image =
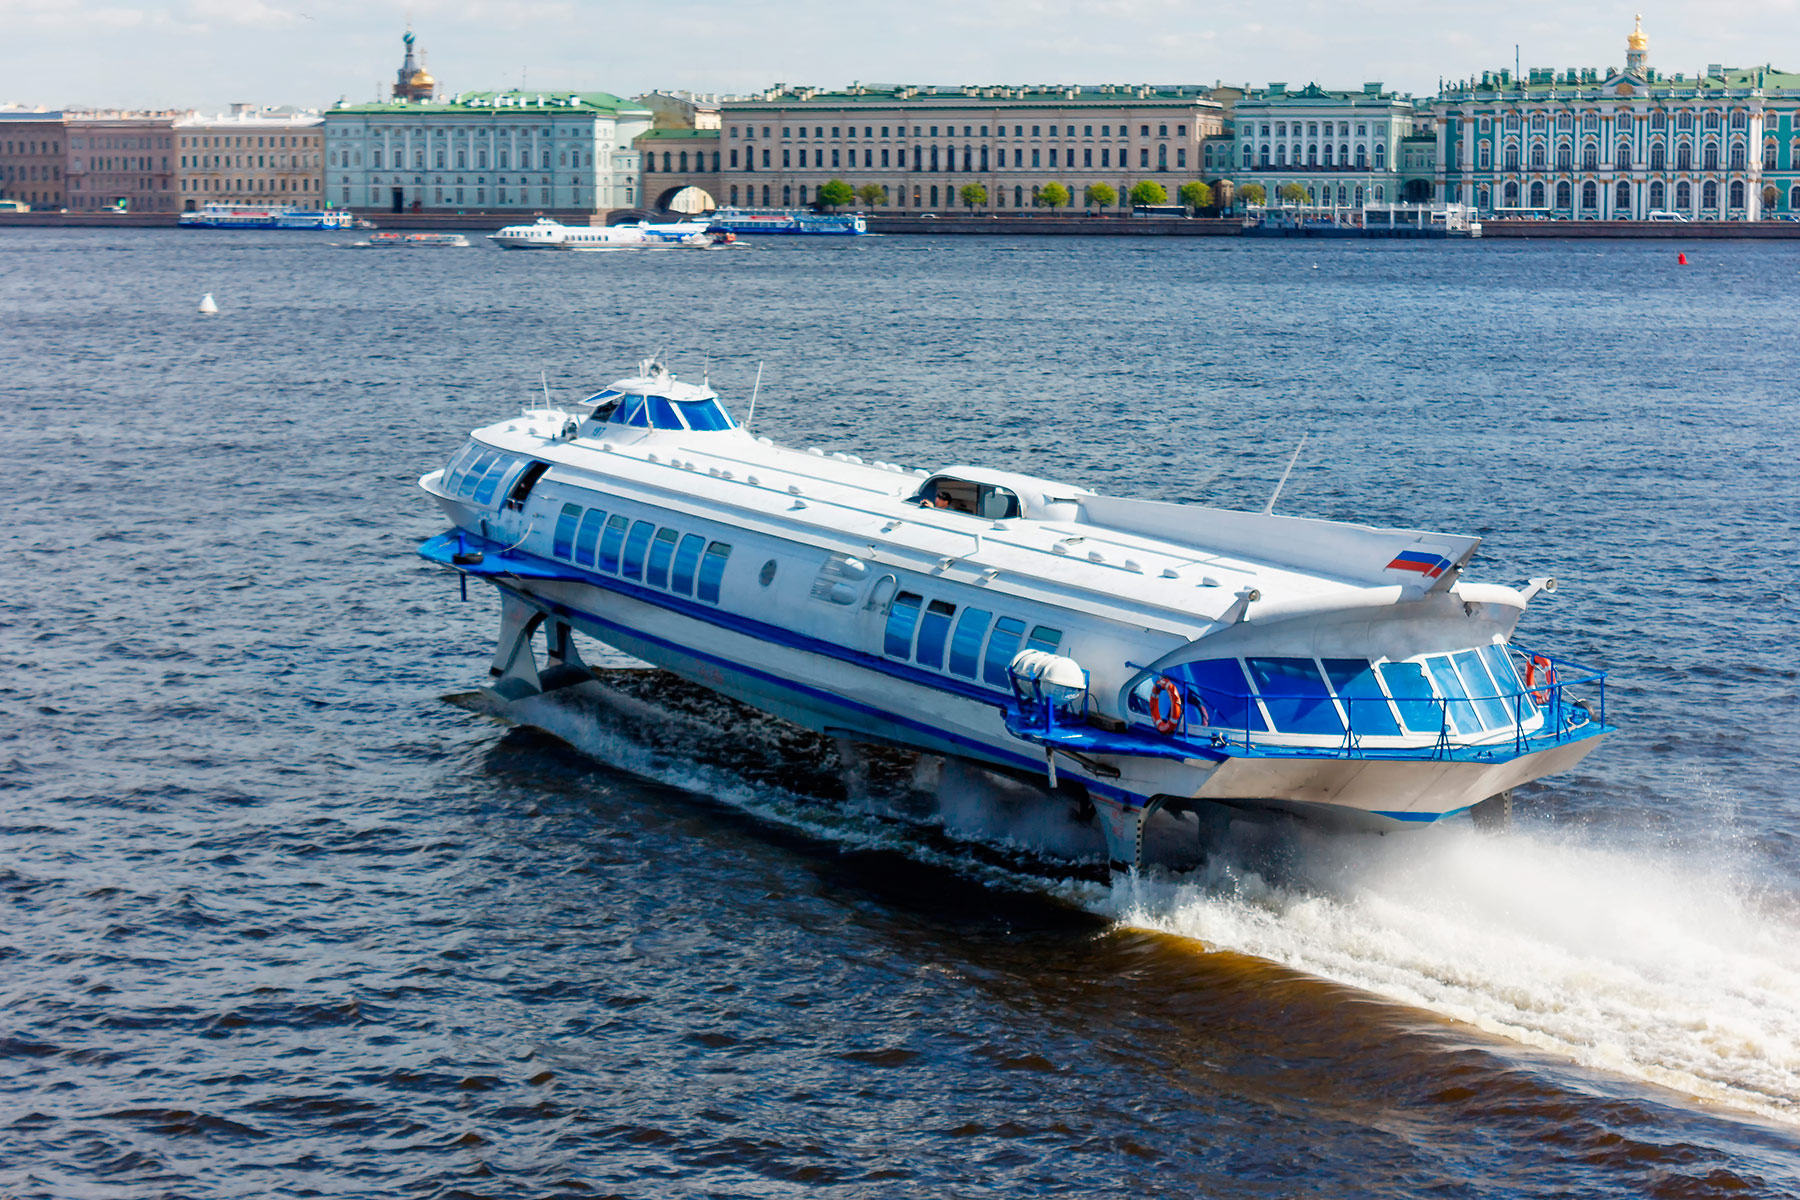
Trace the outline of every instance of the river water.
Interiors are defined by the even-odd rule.
[[[756,244],[705,253],[530,254],[338,250],[330,233],[0,231],[0,443],[14,505],[0,555],[0,1194],[10,1198],[294,1196],[1775,1196],[1800,1194],[1800,533],[1800,407],[1794,400],[1800,245],[1714,243],[1346,243],[917,237]],[[1576,771],[1521,792],[1516,828],[1495,838],[1460,824],[1389,839],[1239,828],[1202,872],[1111,883],[1078,860],[1093,834],[952,763],[863,760],[648,673],[620,668],[579,693],[503,707],[482,693],[498,608],[417,561],[411,548],[441,527],[414,480],[536,390],[579,396],[660,348],[680,374],[709,374],[741,415],[759,362],[758,433],[900,462],[979,461],[1142,496],[1260,507],[1305,434],[1280,511],[1482,534],[1475,579],[1557,575],[1562,591],[1533,605],[1520,636],[1612,671],[1608,713],[1624,728]]]

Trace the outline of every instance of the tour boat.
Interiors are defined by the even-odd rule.
[[[283,205],[208,203],[198,210],[179,214],[178,221],[179,226],[194,228],[325,229],[347,229],[352,227],[354,216],[345,210],[315,210]]]
[[[861,235],[867,232],[866,218],[859,214],[823,214],[804,209],[745,208],[728,207],[716,210],[707,218],[711,228],[738,234],[822,235],[827,236]]]
[[[620,248],[704,248],[733,241],[731,233],[710,231],[705,222],[675,222],[655,224],[643,221],[606,227],[569,226],[547,217],[541,217],[532,224],[508,226],[489,236],[489,240],[506,249],[586,250]]]
[[[709,385],[682,382],[652,360],[578,405],[534,407],[477,431],[446,465],[419,480],[454,526],[419,549],[424,558],[493,584],[502,598],[495,690],[512,698],[586,678],[572,635],[581,633],[786,720],[839,738],[959,758],[1042,781],[1052,796],[1099,816],[1112,862],[1136,866],[1149,814],[1262,809],[1383,829],[1419,826],[1473,809],[1477,820],[1509,815],[1513,787],[1573,767],[1606,735],[1605,675],[1513,640],[1526,605],[1555,586],[1547,577],[1516,587],[1465,578],[1478,537],[1245,511],[1105,496],[1076,485],[979,465],[915,469],[845,453],[783,447],[741,428]],[[539,667],[532,638],[543,627],[547,667]]]

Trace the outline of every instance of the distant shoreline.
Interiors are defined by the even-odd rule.
[[[940,235],[1242,237],[1240,218],[1192,218],[1033,214],[1029,216],[970,215],[938,216],[868,216],[870,233],[898,235],[935,234]],[[1800,240],[1800,222],[1775,221],[1741,222],[1532,221],[1485,219],[1482,239]],[[0,229],[23,227],[96,229],[177,227],[177,214],[48,212],[0,213]],[[538,213],[365,213],[380,229],[484,231],[535,219]],[[591,214],[546,213],[571,224],[591,218]],[[1275,241],[1309,240],[1306,234],[1267,239]],[[195,230],[197,236],[219,230]],[[1346,240],[1335,237],[1310,240]]]

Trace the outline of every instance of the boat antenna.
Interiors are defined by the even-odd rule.
[[[710,352],[708,352],[703,359],[703,369],[702,386],[710,386]]]
[[[763,362],[759,362],[758,370],[749,407],[746,415],[745,428],[747,433],[754,416],[755,407],[760,387],[760,381],[763,371]]]
[[[551,408],[551,400],[547,385],[547,372],[541,368],[540,373],[540,378],[546,409]]]
[[[1291,474],[1299,455],[1305,444],[1309,435],[1303,434],[1285,470],[1263,512],[1266,516],[1273,513],[1274,506]]]

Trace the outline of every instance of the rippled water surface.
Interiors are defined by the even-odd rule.
[[[1794,402],[1800,247],[1719,243],[1284,244],[1219,241],[903,238],[763,244],[706,253],[351,252],[306,233],[0,231],[0,443],[14,505],[0,555],[0,1197],[306,1196],[1772,1196],[1800,1194],[1800,533],[1800,407]],[[581,395],[657,348],[743,409],[759,361],[758,433],[905,462],[983,461],[1136,495],[1260,506],[1304,433],[1282,511],[1480,533],[1477,579],[1558,575],[1563,591],[1534,605],[1520,636],[1609,668],[1618,734],[1576,772],[1525,791],[1512,833],[1482,838],[1462,824],[1389,839],[1240,826],[1203,871],[1109,884],[1081,860],[1096,838],[1011,784],[939,762],[860,758],[638,669],[510,707],[481,692],[498,608],[412,556],[440,524],[414,480],[539,387]]]

